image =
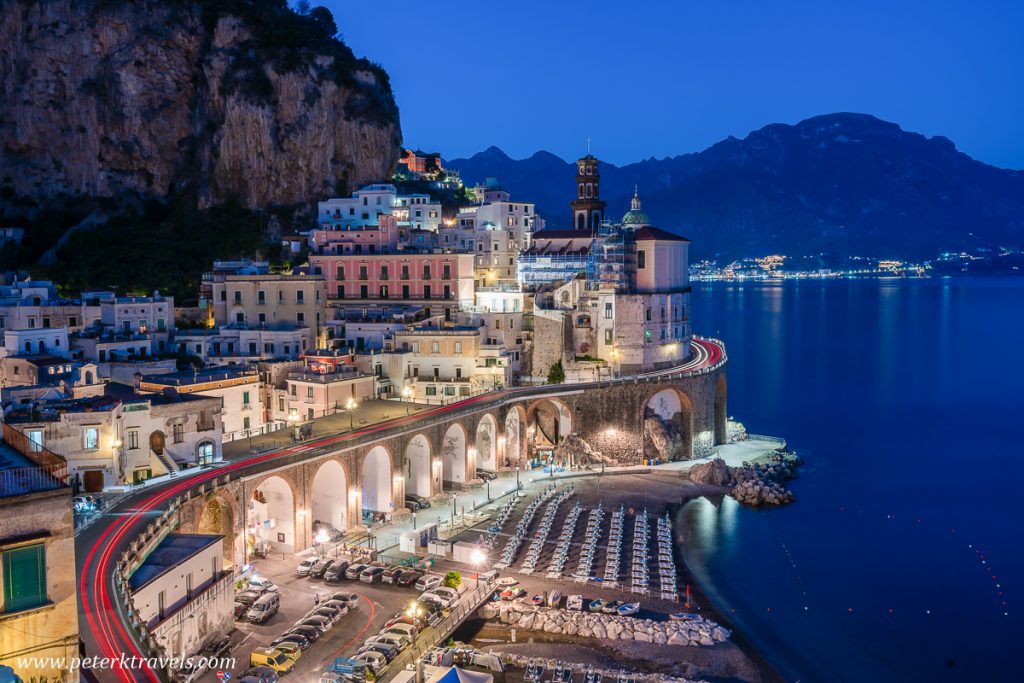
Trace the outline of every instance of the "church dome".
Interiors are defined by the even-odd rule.
[[[650,220],[647,214],[642,210],[640,201],[638,195],[638,189],[635,189],[635,193],[631,203],[631,209],[622,217],[622,224],[625,226],[645,226],[650,225]]]

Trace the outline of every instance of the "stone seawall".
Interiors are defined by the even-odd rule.
[[[700,616],[688,621],[659,621],[581,611],[572,611],[535,606],[522,600],[489,603],[480,610],[486,619],[498,619],[501,623],[520,629],[582,637],[673,645],[710,646],[724,642],[731,636],[730,630]]]

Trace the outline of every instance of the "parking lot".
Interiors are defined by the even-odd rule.
[[[244,620],[235,621],[236,630],[232,638],[233,646],[231,655],[236,661],[236,667],[232,671],[232,678],[237,680],[239,674],[249,668],[249,653],[263,647],[287,631],[314,606],[317,593],[324,600],[332,593],[342,591],[353,592],[359,596],[358,605],[334,624],[332,628],[302,654],[289,678],[297,680],[315,680],[335,657],[354,654],[365,639],[377,633],[384,623],[398,612],[406,609],[419,594],[414,588],[383,584],[368,584],[355,580],[344,579],[330,584],[322,579],[298,577],[294,572],[300,558],[290,560],[272,559],[259,560],[255,566],[258,576],[272,580],[278,587],[280,595],[280,607],[277,613],[262,624],[252,624]],[[200,680],[213,682],[218,680],[215,672],[209,672]]]

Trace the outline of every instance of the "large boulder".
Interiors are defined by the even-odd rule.
[[[728,467],[723,459],[719,458],[690,467],[688,474],[689,479],[697,483],[723,486],[729,483],[731,479],[731,475]]]

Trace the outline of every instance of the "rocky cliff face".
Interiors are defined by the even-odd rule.
[[[0,198],[9,214],[12,206],[40,207],[81,196],[97,198],[189,196],[199,208],[217,204],[233,194],[249,207],[303,203],[390,175],[399,153],[401,138],[398,115],[386,74],[325,35],[305,43],[291,35],[289,44],[280,44],[281,28],[253,13],[289,13],[284,3],[270,0],[254,11],[241,2],[127,0],[121,3],[101,0],[18,0],[6,4],[0,19]],[[302,23],[288,30],[304,31]]]

